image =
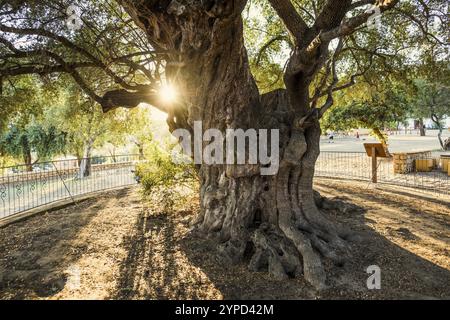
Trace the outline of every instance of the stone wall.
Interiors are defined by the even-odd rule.
[[[422,151],[424,152],[404,153],[393,153],[394,161],[394,174],[404,174],[412,172],[415,170],[415,159],[432,159],[431,151]]]

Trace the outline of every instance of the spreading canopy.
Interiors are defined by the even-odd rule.
[[[205,35],[197,34],[193,39],[177,27],[179,25],[218,23],[230,19],[237,19],[247,4],[246,0],[223,1],[116,1],[66,1],[62,0],[40,1],[7,0],[0,2],[0,80],[9,81],[15,76],[34,73],[46,78],[61,73],[69,73],[83,90],[106,110],[117,107],[133,107],[142,102],[149,103],[170,114],[169,106],[158,94],[158,90],[167,81],[175,82],[178,75],[184,71],[185,61],[211,44]],[[264,16],[258,20],[271,19],[264,25],[271,35],[264,43],[248,41],[250,54],[254,54],[253,63],[260,64],[263,58],[273,59],[267,51],[278,42],[284,41],[291,52],[284,69],[276,68],[272,62],[268,73],[278,73],[277,78],[284,77],[284,84],[292,97],[306,103],[300,103],[298,113],[303,114],[318,107],[321,116],[333,103],[333,93],[352,86],[358,77],[362,76],[372,68],[389,70],[400,57],[411,57],[404,52],[420,51],[420,44],[424,42],[431,46],[445,46],[446,1],[350,0],[305,1],[273,0],[269,1],[256,1],[250,5],[258,8],[247,20],[254,18],[263,10]],[[84,74],[92,69],[108,79],[104,90],[98,91],[86,81]],[[375,12],[383,14],[381,34],[376,28],[366,29],[366,21],[372,22]],[[81,30],[70,30],[67,23],[73,15],[81,20]],[[312,85],[307,97],[297,88]],[[75,12],[66,11],[70,4],[75,5]],[[182,95],[177,103],[183,107]],[[181,92],[186,96],[193,92]]]

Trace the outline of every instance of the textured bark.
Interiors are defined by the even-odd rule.
[[[423,118],[420,118],[419,121],[419,128],[420,136],[426,136],[425,126],[424,125]]]
[[[450,138],[447,138],[444,142],[443,150],[445,151],[449,151],[450,149]]]
[[[324,63],[329,44],[317,45],[313,52],[298,49],[292,56],[285,78],[287,90],[278,90],[261,96],[251,74],[243,37],[243,24],[240,14],[246,1],[200,1],[191,6],[176,5],[177,1],[169,1],[164,5],[157,1],[136,4],[130,1],[123,1],[124,6],[133,18],[146,32],[155,48],[168,52],[166,73],[184,97],[177,106],[167,106],[169,129],[185,128],[192,130],[194,121],[202,121],[204,130],[215,128],[223,132],[227,129],[280,129],[280,170],[276,176],[262,176],[257,165],[199,165],[201,212],[196,222],[197,230],[206,236],[215,239],[224,261],[230,263],[248,262],[250,268],[255,271],[266,270],[279,279],[302,276],[317,288],[323,288],[327,285],[323,259],[341,264],[348,253],[346,240],[350,233],[342,227],[330,222],[316,206],[313,184],[314,168],[319,152],[320,129],[317,110],[310,110],[308,101],[309,87],[314,74]]]
[[[144,160],[145,158],[143,145],[141,144],[137,144],[138,148],[139,158],[139,160]]]
[[[438,138],[440,144],[443,151],[444,150],[445,152],[446,148],[444,142],[442,138],[442,135],[443,131],[442,127],[439,127]]]
[[[28,143],[26,143],[26,147],[24,144],[23,157],[23,159],[26,167],[26,171],[28,172],[32,172],[33,170],[32,158],[31,151],[28,146]]]
[[[79,178],[83,178],[87,177],[91,175],[91,158],[90,158],[93,146],[93,141],[91,138],[86,144],[84,152],[83,157],[80,163]]]
[[[432,114],[431,117],[431,119],[438,129],[438,134],[437,136],[441,147],[443,151],[447,150],[445,148],[444,142],[442,138],[443,129],[440,118],[434,114]]]
[[[77,159],[77,164],[79,168],[81,165],[82,159],[83,161],[83,157],[80,153],[80,155],[76,155]]]

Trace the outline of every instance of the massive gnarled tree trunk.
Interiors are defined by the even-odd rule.
[[[319,118],[332,102],[331,94],[322,109],[310,107],[309,87],[315,75],[325,64],[330,40],[350,32],[352,26],[359,25],[368,15],[343,27],[341,23],[352,1],[328,1],[313,27],[308,27],[295,12],[290,1],[271,1],[272,5],[285,23],[293,37],[298,38],[296,50],[292,53],[285,75],[286,89],[260,95],[251,73],[244,43],[241,13],[247,1],[148,1],[144,2],[122,1],[123,5],[138,25],[144,29],[153,47],[167,53],[166,77],[176,84],[183,99],[177,105],[167,106],[170,129],[185,128],[192,130],[194,121],[202,121],[204,130],[215,128],[220,130],[257,128],[280,129],[280,168],[275,176],[262,176],[257,165],[200,165],[199,172],[201,179],[201,214],[197,222],[198,229],[206,235],[217,240],[224,260],[235,264],[249,257],[249,267],[254,270],[267,270],[278,278],[302,276],[317,288],[326,287],[323,258],[341,264],[348,253],[347,239],[351,235],[345,228],[329,221],[316,206],[313,184],[314,169],[319,153],[320,128]]]
[[[9,53],[3,56],[13,60],[0,69],[0,76],[14,76],[32,73],[43,75],[55,73],[68,73],[87,95],[102,106],[105,112],[118,107],[135,107],[145,101],[168,113],[168,123],[171,130],[182,129],[193,131],[195,121],[201,121],[203,130],[217,129],[224,133],[229,129],[279,129],[280,170],[273,176],[261,175],[262,167],[255,165],[210,165],[202,164],[198,166],[201,183],[201,213],[197,221],[197,229],[205,235],[217,240],[225,262],[237,263],[247,259],[252,270],[267,270],[278,278],[302,276],[317,288],[326,287],[325,260],[341,264],[346,259],[351,232],[328,219],[316,206],[317,197],[313,190],[314,167],[319,154],[320,125],[319,120],[333,103],[333,92],[347,88],[355,83],[355,78],[368,70],[358,64],[356,72],[343,83],[339,81],[336,64],[347,45],[344,39],[370,19],[394,6],[399,0],[333,0],[298,2],[311,8],[307,24],[290,0],[267,0],[288,31],[293,48],[284,75],[285,88],[261,95],[251,73],[243,36],[243,23],[241,15],[248,0],[117,0],[141,30],[126,27],[118,33],[125,34],[130,30],[130,38],[108,35],[116,26],[98,29],[87,24],[79,32],[88,29],[85,36],[70,38],[49,29],[50,23],[0,24],[0,31],[14,34],[27,43],[33,38],[40,44],[28,50],[0,36],[1,44]],[[116,84],[100,97],[86,80],[81,71],[86,68],[96,68]],[[161,74],[177,88],[179,95],[175,101],[163,101],[158,94],[162,83]],[[16,6],[3,10],[14,12],[18,21],[33,8]],[[120,21],[124,16],[111,7],[107,11]],[[39,5],[35,14],[47,14],[49,8]],[[91,50],[104,41],[104,50]],[[69,59],[59,53],[66,50],[72,53]],[[47,39],[47,46],[41,47],[41,38]],[[24,62],[23,66],[16,67],[16,60]],[[97,11],[92,7],[92,17],[97,17]],[[65,50],[55,50],[55,42]],[[366,11],[367,4],[377,6]],[[95,44],[83,42],[95,38]],[[123,20],[119,25],[129,25]]]

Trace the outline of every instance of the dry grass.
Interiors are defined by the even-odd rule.
[[[353,258],[344,267],[328,269],[334,283],[334,288],[318,293],[300,278],[282,282],[276,280],[266,273],[251,273],[242,265],[227,267],[220,263],[214,242],[196,237],[189,233],[190,224],[198,209],[198,199],[193,198],[173,210],[165,210],[159,201],[144,202],[137,188],[106,193],[103,197],[86,201],[78,205],[36,216],[0,230],[0,298],[51,299],[256,299],[379,298],[450,298],[450,266],[449,252],[450,234],[450,210],[446,202],[390,191],[366,189],[366,184],[318,180],[315,185],[322,193],[356,205],[361,208],[347,213],[327,212],[332,218],[347,224],[364,235],[365,242],[352,244]],[[367,290],[366,285],[366,267],[373,264],[380,265],[382,272],[382,290]]]

